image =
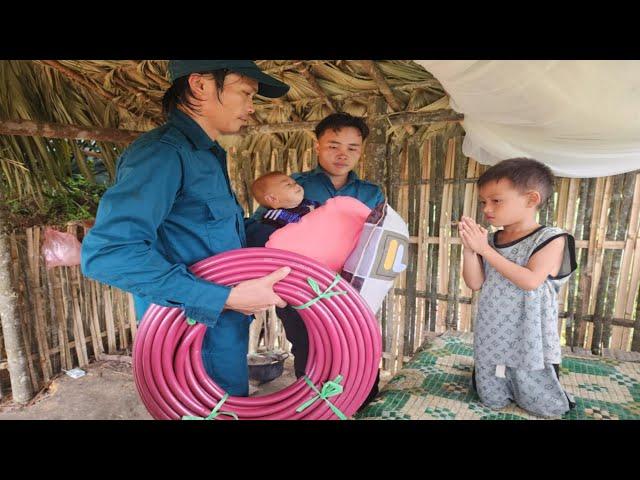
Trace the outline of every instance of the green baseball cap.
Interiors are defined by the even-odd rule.
[[[172,82],[179,78],[186,76],[192,73],[204,72],[222,69],[227,69],[241,75],[255,79],[259,83],[258,94],[265,97],[272,98],[280,97],[286,94],[290,87],[286,84],[262,72],[254,62],[250,60],[169,60],[169,70],[170,78]]]

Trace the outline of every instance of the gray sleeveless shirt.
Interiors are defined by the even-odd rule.
[[[537,370],[544,369],[546,364],[561,363],[560,341],[558,331],[558,293],[562,284],[566,282],[576,267],[574,238],[560,228],[543,226],[524,238],[505,244],[495,244],[496,235],[499,231],[489,235],[489,243],[496,251],[509,260],[522,266],[526,266],[531,256],[559,236],[565,236],[565,246],[562,265],[556,278],[549,276],[537,289],[530,291],[523,290],[504,277],[483,259],[485,281],[479,294],[478,311],[474,328],[474,353],[475,361],[484,365],[499,365],[526,370]]]

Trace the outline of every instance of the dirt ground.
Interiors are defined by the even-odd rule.
[[[7,402],[0,404],[0,420],[148,420],[152,419],[139,398],[134,382],[130,362],[100,361],[91,364],[84,369],[87,373],[83,377],[75,379],[63,374],[55,378],[47,388],[41,392],[26,406],[21,407]],[[295,381],[292,358],[285,361],[285,370],[282,376],[262,386],[250,385],[250,396],[258,396],[279,391]]]

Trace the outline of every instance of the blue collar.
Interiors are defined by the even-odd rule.
[[[343,187],[342,188],[346,187],[346,186],[359,180],[359,177],[353,170],[348,173],[347,181]],[[315,168],[315,169],[311,171],[313,175],[324,174],[330,182],[330,178],[327,172],[319,165]]]
[[[174,126],[178,129],[189,139],[196,149],[201,150],[213,150],[216,155],[225,152],[217,142],[210,138],[207,134],[193,119],[183,112],[176,108],[169,114],[168,123]]]

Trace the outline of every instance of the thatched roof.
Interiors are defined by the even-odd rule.
[[[430,123],[414,128],[406,124],[426,122],[392,116],[393,112],[433,112],[448,108],[448,99],[440,83],[422,67],[412,61],[315,60],[311,61],[279,60],[257,61],[261,68],[292,86],[287,96],[276,101],[257,99],[253,125],[248,128],[250,134],[222,139],[224,147],[234,146],[239,150],[270,152],[272,148],[293,148],[301,151],[313,146],[312,123],[335,111],[345,111],[356,115],[367,116],[367,106],[376,95],[385,97],[390,127],[389,134],[402,141],[410,132],[417,141],[444,127],[443,123]],[[0,133],[7,133],[2,124],[9,125],[10,121],[29,120],[35,122],[37,131],[42,135],[42,122],[87,128],[146,131],[162,123],[161,98],[168,85],[167,61],[123,61],[57,60],[53,61],[0,61]],[[93,180],[92,160],[101,159],[110,177],[114,174],[116,157],[125,145],[101,141],[78,141],[0,134],[0,163],[7,190],[19,196],[32,194],[37,196],[43,185],[55,186],[60,179],[70,174],[74,165],[88,179]],[[275,132],[263,133],[261,125],[286,124]]]

